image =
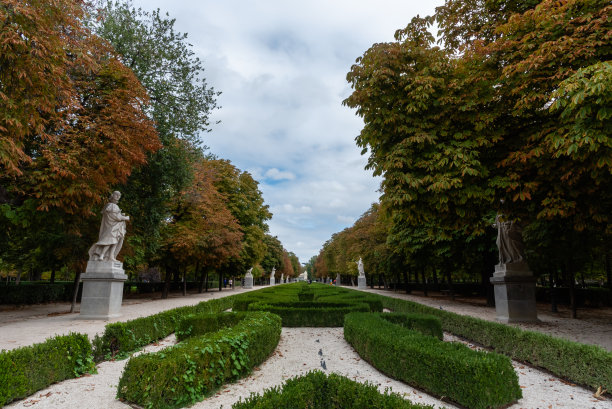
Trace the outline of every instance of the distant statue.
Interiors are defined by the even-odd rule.
[[[523,252],[524,246],[522,238],[522,229],[518,223],[513,221],[502,221],[504,216],[497,214],[494,227],[498,228],[498,234],[496,243],[498,247],[499,255],[499,265],[524,261],[524,254]]]
[[[361,256],[359,260],[357,263],[359,274],[360,277],[364,277],[365,275],[363,263]]]
[[[122,247],[126,230],[126,221],[130,220],[129,216],[123,215],[117,203],[121,197],[121,192],[115,191],[111,194],[108,205],[107,203],[102,212],[102,218],[98,241],[90,248],[89,253],[90,260],[97,261],[117,261],[116,258]]]
[[[252,266],[248,271],[247,269],[246,276],[252,276],[252,272],[253,268]]]
[[[275,267],[273,267],[271,274],[270,278],[271,276],[271,278],[275,277]]]

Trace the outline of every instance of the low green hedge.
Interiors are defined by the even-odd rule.
[[[439,318],[430,315],[401,313],[379,313],[377,316],[393,324],[401,326],[405,328],[417,331],[425,335],[432,336],[440,340],[443,340],[443,333],[441,323]]]
[[[475,351],[460,343],[447,343],[435,338],[390,322],[377,314],[352,313],[346,316],[344,326],[344,336],[362,358],[387,375],[417,387],[437,396],[442,396],[469,408],[476,409],[499,408],[518,400],[522,395],[518,382],[518,377],[514,371],[509,358],[499,354]]]
[[[295,302],[278,302],[274,303],[260,302],[252,303],[248,306],[250,311],[267,311],[279,315],[282,319],[282,325],[285,327],[342,327],[345,315],[351,312],[369,312],[370,308],[368,304],[364,303],[342,303],[311,301],[297,301]]]
[[[104,334],[100,337],[96,336],[93,341],[94,347],[94,355],[97,362],[119,355],[121,357],[155,341],[166,337],[174,332],[178,321],[191,314],[206,313],[216,313],[233,307],[234,296],[229,296],[200,303],[196,305],[176,308],[148,316],[122,322],[111,323],[106,325]]]
[[[612,390],[612,354],[600,347],[578,343],[532,331],[527,331],[506,325],[457,314],[447,311],[404,300],[387,297],[381,297],[385,308],[400,312],[414,312],[434,315],[440,318],[444,330],[475,342],[514,359],[546,370],[564,379],[596,389],[600,386],[608,390]]]
[[[387,393],[381,394],[374,385],[359,383],[342,376],[333,373],[328,376],[319,371],[313,371],[303,376],[290,379],[282,386],[266,390],[262,395],[256,395],[234,404],[231,409],[350,409],[369,409],[373,408],[382,409],[433,409],[433,406],[415,404],[394,393]]]
[[[276,347],[280,338],[281,328],[281,318],[273,314],[262,312],[247,313],[235,326],[200,336],[193,336],[174,346],[155,353],[139,355],[130,359],[119,382],[117,397],[147,408],[179,408],[199,401],[228,381],[233,381],[242,377],[266,359]]]
[[[178,341],[180,342],[192,336],[199,336],[237,325],[237,323],[244,319],[247,313],[243,312],[220,312],[222,313],[200,314],[192,314],[180,320],[177,324],[175,333]]]
[[[14,400],[26,397],[54,383],[68,379],[77,377],[86,372],[95,372],[95,366],[93,362],[91,345],[86,335],[72,333],[68,335],[51,338],[42,343],[7,351],[0,351],[0,407]]]
[[[27,305],[51,302],[71,301],[73,296],[74,282],[57,282],[53,283],[42,281],[36,282],[22,282],[18,285],[13,284],[7,285],[0,285],[0,304]],[[80,300],[82,289],[82,284],[80,284],[78,296],[77,300]]]

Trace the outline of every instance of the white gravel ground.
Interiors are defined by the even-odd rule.
[[[283,383],[287,379],[317,369],[341,374],[357,381],[374,383],[382,391],[389,388],[414,402],[433,405],[437,408],[456,408],[456,406],[439,400],[396,380],[386,377],[360,358],[344,339],[342,328],[284,328],[278,346],[269,359],[253,371],[251,375],[233,384],[227,384],[214,395],[197,404],[193,408],[228,408],[239,399]],[[129,406],[115,399],[116,389],[122,371],[127,360],[100,363],[97,374],[58,383],[27,398],[7,406],[7,408],[62,408],[85,407],[89,409],[106,408],[129,408]],[[539,370],[514,362],[524,397],[509,409],[546,409],[559,408],[612,409],[611,399],[600,400],[593,397],[593,391],[578,387]],[[76,331],[92,335],[102,331],[105,322],[76,320],[76,315],[62,314],[50,317],[28,314],[23,311],[0,311],[0,349],[9,349],[41,341],[55,334]],[[122,321],[182,305],[194,304],[203,300],[231,294],[240,290],[228,292],[207,294],[161,301],[131,303],[124,305]],[[583,336],[602,345],[610,342],[609,335],[612,325],[595,327],[587,323],[580,332],[580,320],[571,320],[571,324],[543,325],[543,332],[562,333],[566,327],[577,328],[578,332],[571,335],[579,338]],[[476,315],[472,309],[460,304],[445,302],[443,308]],[[156,344],[146,347],[146,351],[158,350],[176,342],[173,335]],[[462,342],[447,333],[444,340]]]

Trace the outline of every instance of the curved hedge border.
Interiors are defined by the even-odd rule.
[[[230,296],[202,302],[193,306],[180,307],[132,320],[107,324],[104,333],[101,337],[97,336],[93,339],[95,362],[117,356],[122,357],[145,346],[168,336],[173,333],[178,322],[190,314],[215,313],[232,308],[235,296]]]
[[[345,315],[351,312],[370,312],[370,306],[365,303],[343,303],[308,301],[282,302],[269,303],[264,301],[249,304],[249,311],[267,311],[279,315],[282,319],[282,325],[285,327],[342,327]]]
[[[394,311],[423,313],[434,315],[440,318],[444,330],[490,348],[513,359],[544,369],[564,379],[596,389],[601,385],[603,389],[612,390],[612,354],[601,347],[574,342],[532,331],[527,331],[499,323],[487,321],[442,310],[405,300],[381,296],[384,307]]]
[[[434,409],[434,407],[416,404],[404,399],[400,395],[393,393],[387,393],[381,394],[374,385],[358,383],[347,378],[333,373],[328,376],[319,371],[313,371],[303,376],[290,379],[280,388],[276,387],[267,390],[261,395],[256,395],[234,404],[231,409],[277,409],[281,408],[302,409],[369,409],[373,408],[382,409]]]
[[[264,361],[276,347],[280,338],[281,328],[281,317],[265,312],[251,312],[244,315],[235,326],[199,336],[195,333],[185,341],[156,353],[144,354],[130,359],[119,382],[117,397],[147,408],[177,408],[195,403],[225,383],[241,378],[255,366]]]
[[[72,333],[68,335],[51,338],[44,342],[8,351],[0,351],[0,407],[14,400],[26,397],[54,383],[68,379],[78,377],[83,373],[95,371],[91,346],[87,336],[83,334]]]
[[[514,402],[523,396],[518,383],[518,377],[514,371],[509,358],[499,354],[475,351],[462,344],[456,343],[447,343],[435,338],[390,322],[377,314],[352,313],[346,316],[344,326],[344,338],[352,345],[362,358],[387,375],[417,387],[438,396],[443,396],[468,408],[477,409],[498,408]]]

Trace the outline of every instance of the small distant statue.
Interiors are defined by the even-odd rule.
[[[523,261],[524,257],[524,246],[522,238],[522,229],[518,223],[514,221],[503,221],[503,215],[497,214],[494,227],[498,228],[498,234],[496,243],[498,247],[499,255],[499,265],[518,262]]]
[[[270,278],[271,276],[271,278],[275,277],[275,267],[273,267],[271,274]]]
[[[365,275],[363,263],[361,256],[359,260],[357,263],[359,274],[360,277],[364,277]]]
[[[111,195],[109,201],[105,206],[102,212],[102,218],[98,241],[89,249],[89,259],[95,261],[117,261],[116,258],[122,247],[126,230],[126,221],[130,220],[129,216],[123,215],[117,204],[122,194],[118,191],[114,191]]]
[[[247,269],[246,276],[252,276],[252,272],[253,268],[252,266],[248,271]]]

